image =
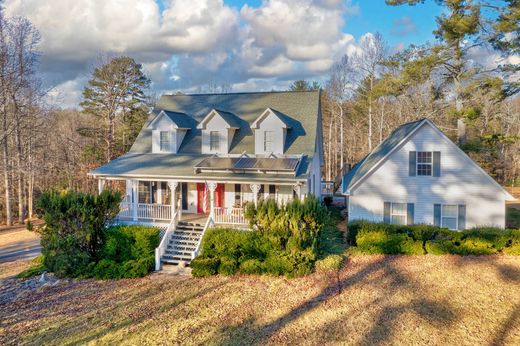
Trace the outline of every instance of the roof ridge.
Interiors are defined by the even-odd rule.
[[[161,97],[166,96],[171,97],[194,96],[206,96],[225,95],[229,95],[252,94],[264,94],[297,93],[319,93],[319,89],[317,90],[297,90],[293,91],[289,90],[283,91],[279,90],[271,91],[251,91],[237,92],[209,93],[205,93],[183,94],[185,93],[179,94],[169,94],[165,93],[161,95]]]

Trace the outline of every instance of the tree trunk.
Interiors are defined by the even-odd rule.
[[[17,183],[18,187],[17,190],[18,198],[18,216],[20,224],[24,224],[25,214],[24,189],[23,175],[22,162],[22,152],[20,126],[20,122],[19,115],[15,114],[15,136],[16,154],[17,176]],[[15,112],[18,113],[19,110],[15,107]]]
[[[341,169],[343,169],[344,163],[344,129],[343,110],[341,102],[337,102],[340,110],[340,165]]]
[[[368,151],[371,152],[372,150],[372,99],[373,79],[371,76],[370,81],[370,90],[368,94]]]
[[[8,157],[8,147],[7,138],[8,137],[4,138],[2,147],[3,151],[4,176],[5,194],[6,221],[7,226],[12,226],[12,218],[11,195],[10,176]],[[4,133],[7,133],[7,122],[4,117]]]

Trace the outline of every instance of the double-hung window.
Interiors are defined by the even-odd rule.
[[[391,224],[406,225],[407,223],[407,204],[405,203],[391,203],[390,214],[390,220]]]
[[[171,136],[170,132],[166,131],[160,131],[160,151],[163,152],[169,152],[171,149]]]
[[[432,152],[417,152],[417,176],[432,176],[433,161],[433,157]]]
[[[274,132],[272,131],[264,131],[264,152],[267,153],[272,152],[273,150],[273,142]]]
[[[210,151],[219,151],[220,149],[220,135],[219,131],[210,131]]]
[[[455,230],[458,229],[458,205],[442,205],[441,214],[441,226],[447,228],[451,230]]]

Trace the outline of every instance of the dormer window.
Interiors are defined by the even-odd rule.
[[[220,110],[212,109],[206,116],[197,126],[198,129],[202,130],[202,147],[201,149],[202,153],[211,154],[228,154],[231,149],[231,147],[235,133],[240,129],[242,120],[232,113]]]
[[[157,116],[146,126],[152,133],[152,153],[177,153],[187,132],[195,125],[194,119],[183,113],[173,112],[162,110],[153,110],[152,112]]]
[[[171,150],[171,133],[168,131],[160,131],[160,151],[163,152],[170,152]]]
[[[251,127],[254,131],[255,137],[255,154],[265,155],[274,154],[284,154],[287,134],[287,130],[291,128],[290,123],[290,118],[279,112],[268,108],[252,123]]]
[[[274,131],[271,131],[268,130],[264,131],[264,152],[267,153],[273,152],[273,145]]]
[[[210,131],[210,151],[214,152],[218,152],[220,149],[220,131]]]

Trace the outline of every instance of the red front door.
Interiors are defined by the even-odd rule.
[[[197,183],[197,213],[209,212],[210,203],[209,196],[209,192],[206,188],[205,183]],[[217,187],[215,191],[215,207],[224,207],[224,195],[225,189],[224,184],[217,184]],[[206,197],[206,193],[208,194]]]

